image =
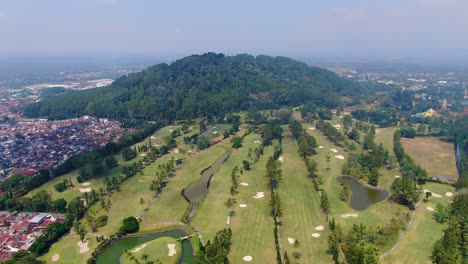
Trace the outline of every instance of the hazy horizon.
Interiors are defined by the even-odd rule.
[[[4,56],[20,56],[93,55],[98,54],[119,56],[125,54],[174,54],[185,55],[209,52],[220,52],[232,55],[240,53],[278,55],[294,57],[350,58],[376,60],[447,62],[461,62],[468,58],[468,18],[465,14],[468,9],[468,1],[458,0],[413,0],[381,1],[361,0],[352,2],[340,0],[318,2],[301,0],[290,3],[275,1],[250,1],[222,2],[215,1],[191,2],[187,1],[174,3],[144,0],[136,1],[123,0],[43,1],[24,0],[20,1],[3,1],[0,5],[0,34],[5,37],[0,44],[0,53]]]

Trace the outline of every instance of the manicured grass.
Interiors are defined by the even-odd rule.
[[[261,140],[260,135],[251,133],[243,139],[243,146],[239,149],[232,149],[232,152],[230,156],[213,176],[210,182],[208,193],[198,210],[196,216],[192,219],[191,224],[196,227],[203,235],[205,239],[212,239],[217,232],[226,226],[226,222],[228,209],[225,205],[225,201],[230,197],[231,177],[232,170],[237,166],[239,169],[243,168],[242,161],[244,160],[248,160],[248,152],[249,148],[254,148],[261,145],[253,142]],[[219,146],[231,147],[231,143],[227,140],[219,144]],[[234,206],[234,211],[238,212],[243,209],[238,207],[239,203]],[[252,164],[252,169],[259,170],[264,168],[258,168],[257,164]],[[241,191],[245,190],[245,187],[239,185],[238,190]],[[242,174],[240,182],[244,177]]]
[[[38,259],[47,263],[53,263],[76,264],[83,264],[87,263],[88,258],[90,257],[94,247],[96,247],[97,243],[95,237],[91,236],[87,236],[88,242],[89,251],[81,254],[79,253],[80,249],[77,244],[80,240],[79,235],[74,234],[70,234],[60,239],[57,243],[53,244],[48,253],[40,257]],[[55,254],[59,254],[59,260],[55,262],[52,262],[52,258]]]
[[[238,204],[247,204],[247,208],[241,208],[237,207],[235,216],[231,218],[231,228],[233,233],[232,242],[232,249],[229,258],[232,263],[243,263],[243,256],[252,256],[255,263],[276,263],[276,255],[273,231],[274,225],[273,220],[269,215],[269,207],[270,193],[266,187],[265,168],[266,162],[273,154],[273,148],[269,147],[265,149],[264,154],[257,163],[252,165],[252,170],[246,171],[240,178],[240,182],[247,182],[250,186],[239,186],[239,192],[236,196],[238,200]],[[259,199],[253,199],[257,192],[264,192],[266,197]]]
[[[454,148],[452,143],[440,141],[438,137],[418,137],[413,139],[402,138],[402,143],[407,154],[418,164],[427,170],[429,175],[439,175],[449,177],[456,180],[458,176],[456,168],[456,162]]]
[[[321,211],[319,193],[315,191],[311,179],[307,177],[308,172],[304,162],[298,153],[298,147],[288,128],[284,125],[283,142],[283,160],[281,168],[283,172],[283,178],[278,189],[282,203],[283,213],[280,230],[282,249],[288,252],[289,257],[294,260],[292,252],[298,252],[302,253],[302,258],[292,261],[295,263],[329,263],[332,261],[330,257],[326,252],[328,245],[328,225],[326,221],[325,216]],[[288,242],[288,238],[297,239],[300,243],[300,247],[296,248]],[[315,228],[320,225],[326,229],[322,231],[316,231]],[[317,238],[311,236],[312,233],[320,233],[321,237]]]
[[[414,221],[408,230],[403,236],[399,245],[388,255],[382,260],[382,263],[402,264],[405,263],[431,263],[429,258],[432,252],[432,247],[435,242],[442,237],[443,231],[446,227],[446,224],[439,224],[433,219],[434,212],[428,211],[426,207],[431,207],[435,209],[437,204],[439,203],[447,206],[452,198],[445,196],[445,192],[454,192],[453,186],[434,183],[428,183],[422,187],[424,188],[442,195],[442,198],[430,197],[428,203],[421,202],[415,213]]]
[[[397,127],[388,127],[384,128],[376,128],[376,130],[375,143],[378,144],[382,143],[384,147],[388,150],[389,150],[390,154],[394,156],[393,151],[393,138],[394,132],[399,128]]]
[[[145,222],[150,225],[155,224],[160,224],[166,222],[180,221],[188,205],[188,203],[181,194],[182,190],[201,177],[201,171],[212,164],[222,155],[226,152],[226,149],[218,146],[213,146],[211,148],[195,153],[182,164],[176,173],[176,175],[170,179],[170,182],[166,190],[164,190],[156,201],[144,215]]]
[[[317,144],[325,147],[321,149],[316,147],[317,154],[312,157],[318,162],[319,175],[325,180],[322,188],[327,192],[331,207],[331,216],[346,231],[354,224],[358,224],[362,223],[369,226],[386,225],[393,216],[400,210],[404,210],[404,207],[398,205],[387,200],[382,201],[372,205],[362,212],[351,208],[349,204],[340,200],[339,195],[342,188],[340,183],[338,182],[337,177],[341,176],[341,170],[343,165],[348,157],[348,153],[342,148],[336,146],[325,137],[320,130],[309,130],[310,124],[304,124],[309,134],[313,135],[317,139]],[[385,183],[384,189],[390,185],[394,178],[393,172],[388,172],[380,178],[380,182]],[[328,151],[331,156],[330,169],[327,168],[326,157]],[[355,217],[342,218],[341,215],[357,213],[359,217]],[[337,155],[343,155],[346,160],[340,160],[333,157]],[[339,151],[335,154],[329,150],[333,148]]]
[[[141,262],[139,263],[143,263],[147,262],[141,258],[146,255],[148,261],[155,261],[158,263],[157,259],[162,263],[172,264],[176,263],[180,256],[181,252],[181,246],[180,242],[172,238],[168,237],[164,237],[152,240],[127,251],[129,252],[122,255],[122,264],[134,264],[136,260],[133,260],[129,257],[132,256]],[[168,244],[174,244],[176,252],[173,256],[168,256],[169,251]],[[138,252],[131,252],[136,251]]]

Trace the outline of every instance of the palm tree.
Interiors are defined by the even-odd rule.
[[[142,260],[147,261],[149,259],[149,255],[147,254],[143,254],[141,257]]]

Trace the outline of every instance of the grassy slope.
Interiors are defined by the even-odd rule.
[[[326,253],[327,247],[328,235],[328,231],[315,231],[315,226],[322,225],[328,227],[326,223],[325,217],[320,208],[319,194],[315,191],[311,180],[307,176],[307,170],[304,162],[298,153],[298,148],[293,138],[291,133],[287,127],[283,127],[284,131],[283,136],[283,162],[281,168],[283,172],[283,178],[279,188],[280,197],[283,205],[283,217],[281,218],[282,224],[280,230],[282,249],[288,252],[288,254],[292,259],[292,253],[296,251],[302,253],[302,257],[296,262],[301,263],[330,263],[331,259]],[[288,243],[288,237],[296,239],[300,242],[301,246],[297,249]],[[321,238],[314,238],[310,235],[315,232],[320,233]]]

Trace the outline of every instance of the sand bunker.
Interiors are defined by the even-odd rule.
[[[92,188],[88,187],[90,188],[84,188],[78,190],[82,193],[88,192],[91,192]]]
[[[451,192],[447,192],[444,194],[448,197],[452,197],[453,195],[453,193]]]
[[[55,262],[59,260],[60,258],[59,254],[55,253],[57,254],[54,254],[51,258],[52,262]]]
[[[255,196],[252,198],[259,199],[264,198],[264,192],[257,192]]]
[[[325,146],[320,146],[317,148],[323,149],[324,147]]]
[[[145,153],[141,153],[140,156],[145,157],[147,155]]]
[[[356,213],[352,214],[344,214],[340,216],[343,218],[354,217],[358,217],[358,214],[354,214]]]
[[[381,132],[379,130],[375,130],[376,135],[377,134]]]
[[[256,143],[258,144],[262,142],[257,140],[253,142]]]
[[[87,239],[86,242],[78,241],[77,244],[80,249],[79,252],[81,254],[85,253],[89,251],[88,243]]]
[[[336,129],[341,128],[341,125],[337,124],[332,126],[336,128],[338,128]]]
[[[253,259],[253,257],[251,256],[244,256],[243,259],[245,262],[251,262]]]
[[[247,204],[240,204],[239,207],[244,208],[248,207],[247,206]]]
[[[277,159],[281,162],[285,161],[283,160],[285,159],[281,156]]]
[[[345,158],[345,157],[341,155],[338,155],[334,157],[337,159],[344,160]]]
[[[443,197],[441,196],[443,195],[438,194],[426,189],[425,188],[423,192],[425,193],[430,192],[432,195],[432,197],[439,198]]]
[[[146,244],[141,245],[140,247],[138,247],[131,251],[133,253],[139,252],[139,251],[145,247],[146,247]]]
[[[84,186],[88,186],[92,183],[86,182],[84,182],[80,185]]]
[[[310,127],[307,129],[312,131],[316,129],[315,127]]]
[[[175,153],[179,153],[179,148],[176,148],[172,151]]]
[[[316,238],[320,237],[320,234],[318,233],[312,233],[312,237]]]
[[[294,244],[296,240],[297,239],[291,238],[288,237],[288,240],[289,244]]]
[[[433,208],[429,206],[425,208],[429,211],[434,211],[434,208]]]
[[[244,186],[248,186],[249,184],[245,182],[241,182],[240,185]]]
[[[397,178],[401,178],[401,176],[400,175],[396,175],[393,177]]]
[[[315,230],[320,231],[324,230],[324,226],[320,226],[322,225],[318,226],[315,228]]]
[[[168,244],[168,250],[169,248],[168,256],[172,257],[173,256],[175,255],[177,251],[176,252],[176,248],[175,244]]]
[[[172,132],[175,130],[172,129],[168,131]]]
[[[218,131],[214,131],[211,133],[216,134],[218,133]]]
[[[337,153],[339,151],[337,150],[333,148],[329,150],[335,153]]]

